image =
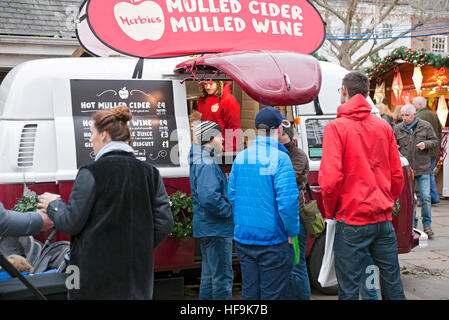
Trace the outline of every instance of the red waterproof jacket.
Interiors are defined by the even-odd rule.
[[[363,96],[358,94],[339,107],[337,113],[337,118],[329,123],[324,129],[323,146],[323,154],[319,174],[319,184],[321,189],[325,211],[325,216],[330,219],[343,220],[346,224],[355,225],[363,225],[392,220],[391,214],[396,200],[402,191],[404,181],[399,153],[392,128],[387,122],[379,117],[370,114],[372,108]]]
[[[235,97],[231,93],[229,83],[225,82],[221,98],[215,95],[209,96],[205,99],[202,96],[198,101],[198,111],[202,114],[201,121],[212,121],[218,123],[223,130],[224,144],[224,151],[236,151],[239,144],[240,144],[241,134],[240,127],[241,129],[240,114],[240,107]]]

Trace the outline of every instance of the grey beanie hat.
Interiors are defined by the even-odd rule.
[[[194,130],[194,133],[195,137],[200,145],[201,145],[205,144],[209,142],[216,136],[222,132],[221,126],[217,124],[217,123],[209,121],[199,121]]]
[[[283,126],[283,131],[289,136],[292,141],[294,140],[294,130],[293,125],[291,125],[288,127]]]

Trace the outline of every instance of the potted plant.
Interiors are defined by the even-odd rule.
[[[191,239],[193,235],[193,228],[192,224],[193,216],[193,200],[191,194],[189,197],[185,192],[177,191],[169,196],[174,222],[174,226],[170,235],[172,238],[176,238],[180,240],[180,245]]]

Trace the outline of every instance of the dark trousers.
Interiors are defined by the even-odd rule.
[[[335,269],[338,282],[338,291],[339,299],[346,300],[358,300],[362,274],[366,265],[366,257],[370,251],[374,263],[379,268],[382,299],[387,300],[400,300],[405,299],[402,283],[400,277],[400,272],[395,231],[391,222],[387,221],[379,223],[360,226],[348,225],[343,222],[337,223],[334,244],[334,249]]]
[[[289,282],[289,278],[294,262],[294,250],[292,245],[285,243],[267,246],[250,245],[246,245],[235,242],[235,247],[237,256],[240,261],[242,276],[242,300],[277,300],[282,299]]]

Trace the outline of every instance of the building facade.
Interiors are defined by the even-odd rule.
[[[79,44],[75,34],[75,20],[77,16],[81,0],[2,0],[0,3],[0,83],[9,71],[9,70],[21,63],[29,60],[47,58],[67,57],[72,55],[74,51],[78,48]]]

